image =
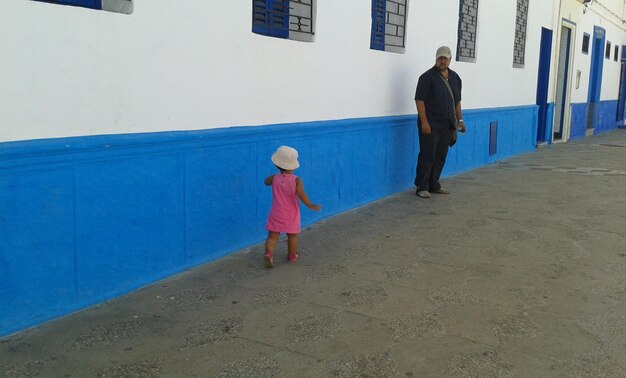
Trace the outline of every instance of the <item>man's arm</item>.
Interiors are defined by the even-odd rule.
[[[428,121],[426,114],[426,110],[424,101],[418,100],[416,100],[416,105],[418,113],[419,118],[420,116],[421,125],[421,129],[422,133],[426,134],[430,134],[431,132],[431,128]]]
[[[466,133],[466,129],[462,114],[461,102],[459,101],[456,106],[456,109],[455,109],[457,117],[458,123],[457,127],[459,128],[462,133]]]

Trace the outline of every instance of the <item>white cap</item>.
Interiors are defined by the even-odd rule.
[[[437,60],[440,57],[445,57],[449,59],[451,59],[451,49],[447,46],[442,46],[437,49],[436,56]]]

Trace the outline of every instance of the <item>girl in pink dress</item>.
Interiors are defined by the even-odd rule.
[[[305,192],[302,180],[292,172],[299,167],[298,152],[291,147],[280,146],[270,158],[281,173],[269,176],[264,180],[265,186],[272,186],[272,205],[266,226],[268,233],[265,245],[264,261],[267,268],[274,267],[273,252],[281,232],[286,233],[288,238],[288,252],[287,261],[294,262],[298,259],[297,247],[300,228],[300,218],[299,199],[311,210],[320,211],[321,205],[312,204]]]

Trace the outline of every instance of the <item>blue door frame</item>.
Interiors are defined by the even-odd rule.
[[[602,82],[602,76],[606,35],[605,29],[594,25],[593,42],[589,84],[588,99],[589,108],[587,118],[587,129],[591,129],[594,128],[594,124],[596,109],[596,103],[600,101],[600,97]]]
[[[624,114],[626,106],[626,54],[625,50],[626,46],[622,46],[621,66],[620,83],[620,87],[618,103],[618,108],[616,118],[619,126],[624,126],[625,115]]]
[[[576,25],[569,20],[563,19],[563,22],[561,26],[561,40],[559,44],[559,59],[557,62],[559,74],[557,74],[557,92],[560,84],[562,84],[561,92],[555,98],[555,118],[552,133],[554,139],[562,139],[564,135],[565,118],[567,101],[568,84],[570,65],[570,59],[573,29],[571,28]],[[565,42],[563,45],[563,36],[567,37]]]
[[[538,115],[537,138],[536,137],[537,142],[544,142],[549,141],[547,137],[551,132],[547,132],[546,127],[547,122],[548,104],[547,100],[548,98],[549,80],[550,70],[553,32],[551,29],[541,28],[541,39],[538,74],[536,98],[536,103],[539,107]]]

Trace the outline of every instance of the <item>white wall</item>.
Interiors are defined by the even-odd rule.
[[[413,98],[417,77],[434,63],[434,52],[439,45],[447,44],[455,50],[459,3],[436,0],[412,0],[409,5],[406,48],[405,55],[369,50],[370,21],[370,2],[361,0],[318,1],[315,43],[304,43],[259,36],[251,33],[251,0],[188,0],[181,2],[166,0],[135,0],[134,14],[127,15],[21,0],[1,0],[0,5],[0,40],[2,63],[0,69],[0,142],[44,138],[103,134],[205,129],[221,127],[406,114],[415,113]],[[537,69],[541,26],[550,27],[553,17],[553,3],[545,0],[530,0],[525,69],[512,68],[516,1],[480,0],[477,63],[452,62],[452,67],[464,78],[464,108],[485,108],[533,104],[535,99]]]

